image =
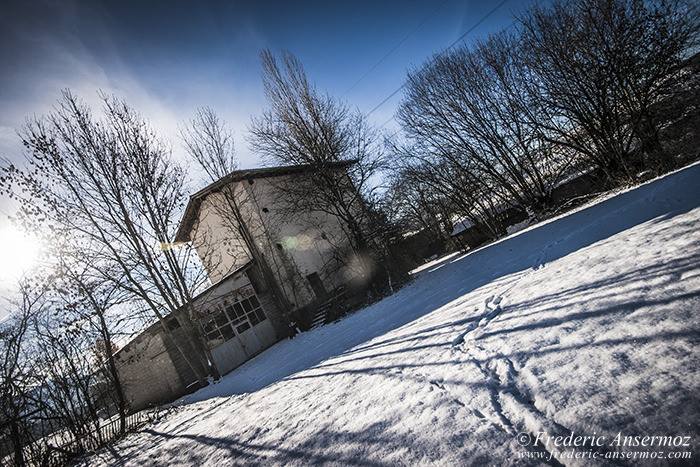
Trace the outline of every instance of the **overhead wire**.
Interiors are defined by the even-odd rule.
[[[427,16],[416,26],[398,43],[388,52],[373,66],[349,88],[341,95],[341,99],[346,95],[353,89],[383,62],[387,58],[424,24],[450,0],[445,0],[439,5]]]
[[[444,52],[448,51],[460,42],[467,36],[504,5],[509,0],[502,0],[499,4],[492,9],[481,18],[447,47],[442,51]],[[405,87],[405,83],[404,83],[384,99],[365,115],[369,116],[381,107]],[[393,116],[387,120],[379,127],[380,129],[392,120],[394,120],[394,116]],[[396,135],[401,130],[397,130],[392,136]],[[421,25],[426,21],[424,20]],[[365,76],[370,73],[368,72]]]

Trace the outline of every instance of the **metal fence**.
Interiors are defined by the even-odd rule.
[[[159,411],[154,409],[134,413],[126,416],[124,433],[120,431],[120,421],[118,415],[103,422],[97,427],[85,432],[82,436],[76,437],[67,430],[62,430],[35,442],[31,445],[23,448],[24,463],[28,466],[62,466],[67,464],[72,460],[84,454],[93,452],[115,441],[125,434],[132,432],[137,428],[145,424],[153,422],[159,415]],[[12,447],[8,441],[3,440],[0,452],[9,453],[0,459],[0,467],[16,465]]]

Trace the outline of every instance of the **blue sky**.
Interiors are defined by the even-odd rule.
[[[407,70],[454,41],[502,0],[468,1],[453,0],[417,1],[230,1],[208,2],[146,1],[69,1],[29,0],[4,4],[0,19],[0,108],[0,155],[18,161],[21,149],[15,132],[27,116],[48,112],[63,88],[69,88],[88,101],[95,101],[98,88],[117,95],[142,112],[164,136],[172,141],[175,152],[182,151],[173,135],[178,124],[194,115],[196,107],[211,106],[235,129],[238,154],[244,168],[259,165],[258,158],[245,147],[246,124],[265,107],[258,56],[261,49],[289,50],[301,60],[318,89],[343,99],[367,113],[400,86]],[[522,7],[522,0],[510,0],[465,39],[472,40],[511,23],[513,9]],[[392,118],[400,93],[369,117],[377,126]],[[403,39],[407,39],[394,52],[348,93],[349,88]],[[405,37],[424,21],[409,37]]]

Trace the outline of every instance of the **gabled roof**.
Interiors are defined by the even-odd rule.
[[[234,171],[214,182],[190,196],[186,209],[175,238],[173,242],[186,242],[191,240],[190,236],[193,224],[198,216],[201,204],[209,194],[217,192],[224,186],[234,182],[309,172],[318,169],[317,165],[305,164],[307,165],[296,165],[248,169]],[[324,166],[330,168],[344,168],[357,162],[357,159],[329,163]]]

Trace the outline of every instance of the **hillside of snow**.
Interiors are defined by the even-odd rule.
[[[700,443],[700,165],[695,165],[534,227],[470,253],[439,259],[418,271],[413,283],[387,298],[340,321],[283,341],[229,374],[219,382],[179,401],[164,418],[81,462],[87,465],[298,465],[321,464],[358,465],[418,465],[551,464],[578,465],[663,464],[698,460]],[[589,437],[577,446],[567,446],[565,437]],[[625,452],[629,459],[611,459]]]

